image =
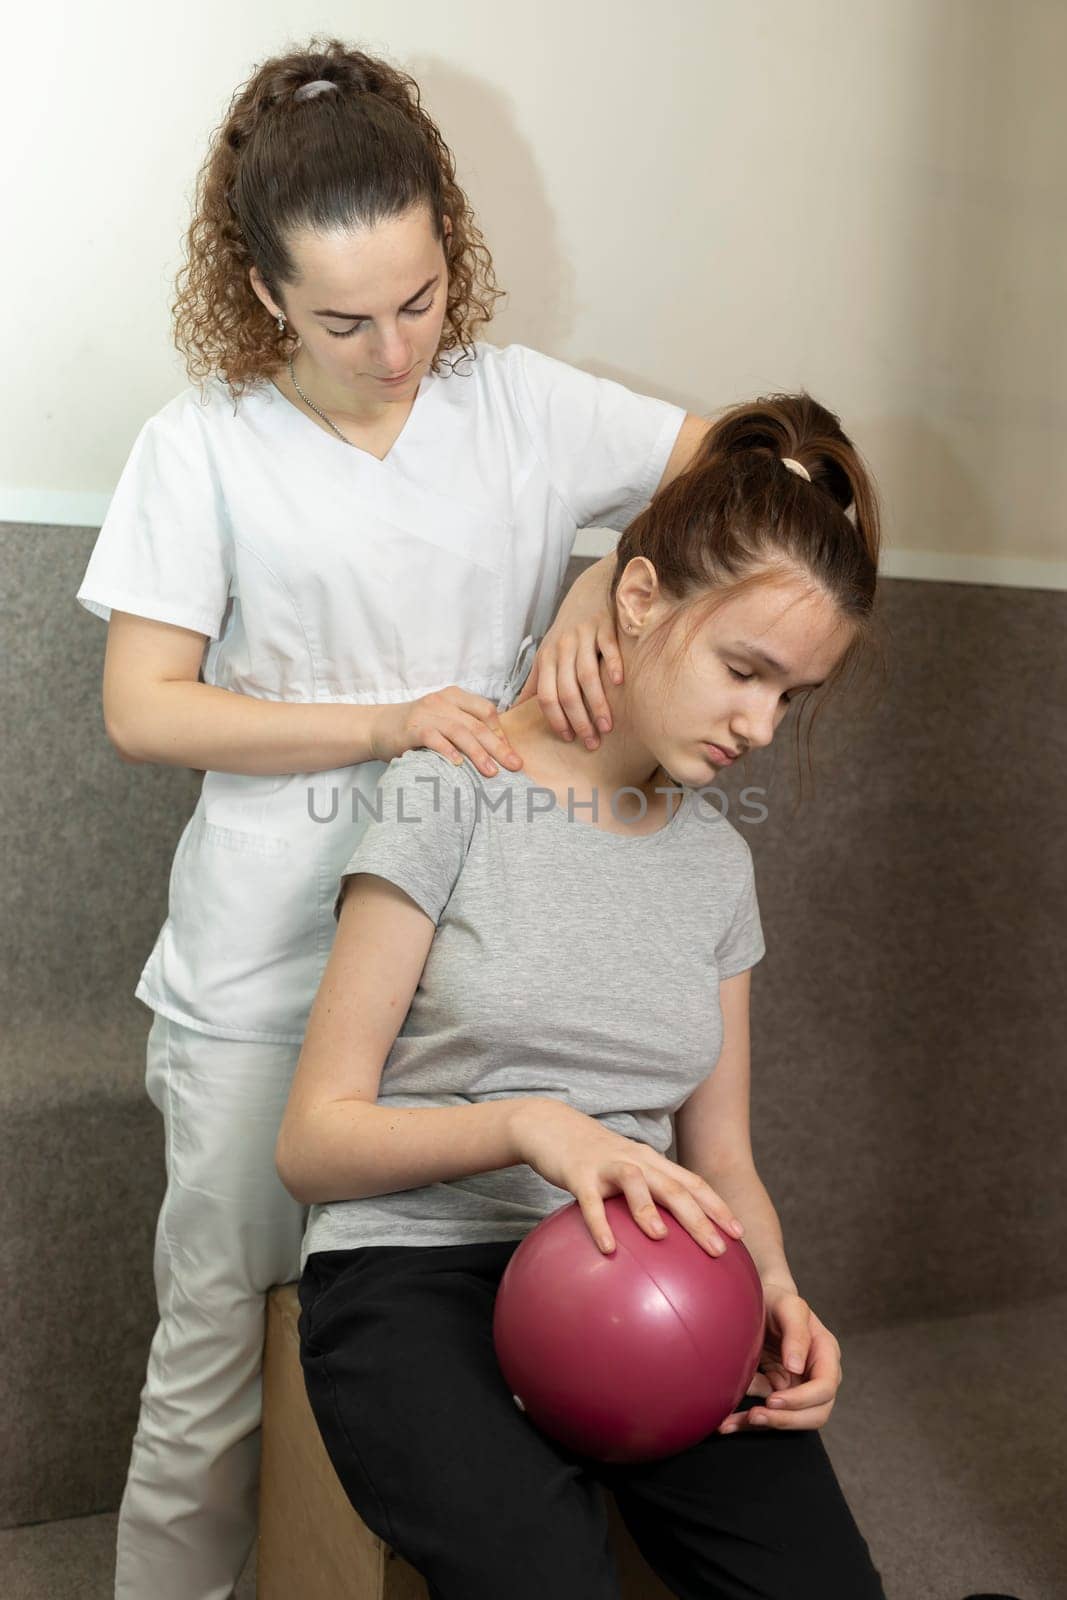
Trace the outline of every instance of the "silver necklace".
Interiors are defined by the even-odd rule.
[[[293,365],[293,359],[291,355],[288,361],[288,368],[291,380],[296,391],[304,402],[311,409],[333,430],[342,441],[354,448],[358,448],[336,426],[304,393],[296,380]]]

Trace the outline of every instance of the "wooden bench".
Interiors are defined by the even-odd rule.
[[[257,1600],[429,1600],[424,1578],[363,1523],[341,1486],[324,1447],[307,1398],[299,1358],[299,1304],[295,1283],[276,1287],[268,1297],[263,1380],[262,1458],[257,1557]],[[672,1595],[646,1564],[622,1520],[613,1497],[602,1489],[608,1511],[612,1543],[623,1600],[672,1600]]]

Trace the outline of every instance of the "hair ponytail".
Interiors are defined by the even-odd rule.
[[[751,455],[758,461],[766,461],[771,471],[770,489],[787,493],[791,485],[788,477],[780,477],[782,459],[791,457],[805,467],[812,486],[830,496],[844,514],[850,512],[868,559],[857,571],[857,596],[863,592],[873,602],[880,546],[879,514],[873,481],[856,448],[843,431],[838,417],[803,391],[798,394],[776,394],[728,409],[711,429],[702,444],[699,460],[710,463],[717,458],[742,458]],[[809,503],[801,490],[798,506],[802,508]]]

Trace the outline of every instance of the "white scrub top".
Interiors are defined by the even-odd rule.
[[[685,410],[524,347],[475,342],[473,359],[449,352],[443,372],[424,375],[404,427],[383,461],[327,433],[265,379],[234,402],[220,378],[184,390],[143,425],[119,479],[76,599],[106,621],[114,608],[196,630],[209,636],[201,677],[208,684],[262,699],[306,703],[377,704],[408,701],[453,683],[498,703],[516,693],[555,609],[577,528],[591,524],[622,530],[652,497],[684,419]],[[365,762],[323,772],[258,776],[209,771],[177,848],[170,877],[168,915],[134,992],[152,1010],[209,1035],[299,1044],[336,930],[332,909],[340,876],[369,818],[383,762]]]

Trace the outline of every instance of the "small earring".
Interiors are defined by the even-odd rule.
[[[284,315],[279,314],[277,318],[277,327],[279,333],[283,333],[285,329],[285,324],[286,320]]]

